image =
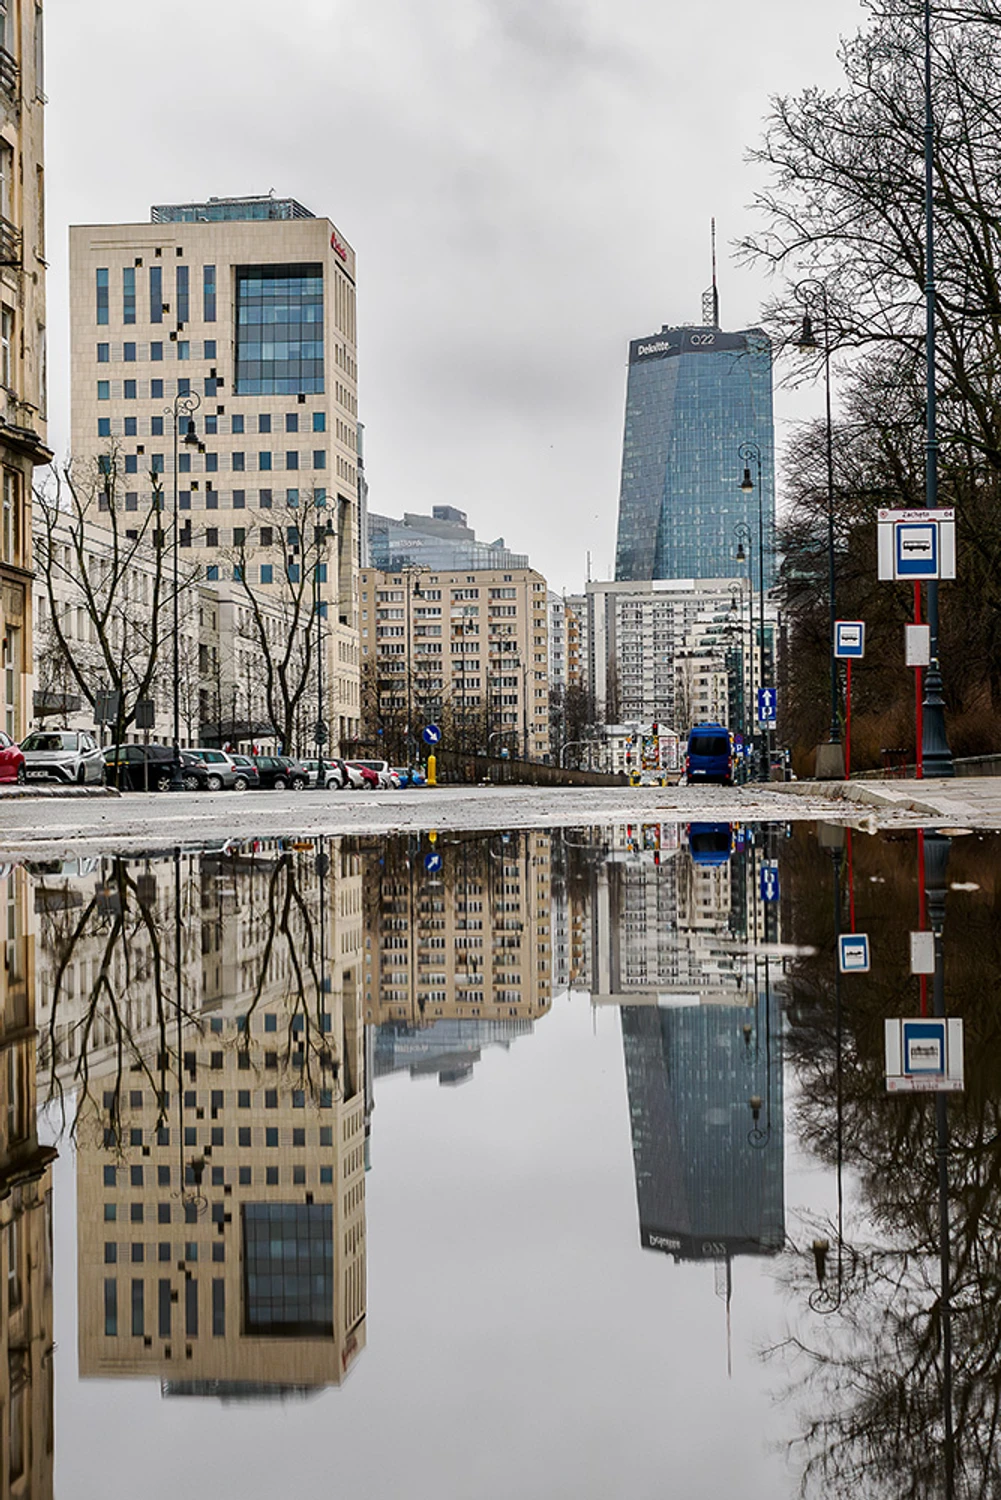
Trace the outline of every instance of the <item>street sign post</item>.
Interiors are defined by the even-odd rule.
[[[868,936],[864,934],[851,933],[838,935],[838,952],[839,972],[844,973],[867,973],[870,968],[870,952]]]
[[[442,738],[442,732],[440,727],[436,724],[429,724],[422,730],[422,738],[427,745],[433,746],[439,744]]]
[[[765,729],[773,729],[777,727],[777,691],[771,687],[762,687],[757,690],[757,721],[760,728]]]
[[[773,903],[778,901],[780,893],[779,876],[779,869],[777,863],[766,863],[761,866],[760,873],[760,900],[765,903]]]
[[[944,507],[935,509],[879,510],[877,514],[878,530],[878,576],[881,581],[955,579],[955,509]]]
[[[885,1024],[885,1072],[887,1091],[897,1093],[932,1092],[961,1092],[964,1087],[964,1052],[963,1023],[961,1018],[918,1018],[886,1019]]]

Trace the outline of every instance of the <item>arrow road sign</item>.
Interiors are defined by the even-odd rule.
[[[760,871],[760,898],[762,902],[773,903],[779,901],[779,874],[778,865],[774,863],[762,864]]]
[[[424,856],[424,865],[427,872],[433,874],[441,871],[443,863],[442,855],[436,851],[431,851]]]
[[[838,940],[838,950],[839,970],[843,973],[859,973],[870,972],[870,953],[868,936],[864,934],[840,934]]]
[[[757,720],[760,727],[767,728],[775,728],[777,724],[777,693],[775,689],[770,687],[762,687],[757,690]]]
[[[422,730],[422,737],[425,743],[429,745],[435,745],[441,742],[442,736],[441,728],[436,724],[429,724]]]

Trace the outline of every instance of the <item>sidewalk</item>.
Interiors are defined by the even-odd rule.
[[[790,795],[815,799],[820,795],[836,803],[841,802],[912,815],[915,826],[926,821],[984,828],[1001,828],[1001,777],[962,777],[918,780],[914,778],[882,781],[819,782],[809,781],[774,783],[770,789]]]

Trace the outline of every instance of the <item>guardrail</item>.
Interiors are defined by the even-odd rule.
[[[485,782],[500,785],[514,784],[548,786],[626,786],[630,782],[626,775],[575,770],[536,762],[440,750],[436,752],[438,781],[454,783],[477,784]]]

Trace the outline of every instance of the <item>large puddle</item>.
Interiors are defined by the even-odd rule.
[[[541,832],[259,842],[0,869],[0,1455],[12,1495],[87,1500],[299,1493],[443,1500],[681,1495],[926,1497],[998,1495],[1001,1021],[998,838],[967,831],[873,836],[805,825],[656,824]],[[940,926],[945,1007],[965,1023],[965,1092],[950,1095],[943,1139],[934,1096],[886,1093],[884,1021],[935,1011],[935,977],[912,975],[912,932]],[[838,936],[868,937],[869,970],[839,973]],[[942,1212],[948,1213],[948,1266],[940,1257]]]

